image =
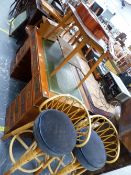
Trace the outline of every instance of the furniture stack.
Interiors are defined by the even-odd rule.
[[[112,122],[105,117],[98,115],[90,116],[85,106],[76,98],[72,96],[68,95],[58,95],[46,100],[40,105],[39,110],[39,114],[35,120],[5,135],[2,139],[6,139],[12,136],[13,137],[10,143],[9,150],[10,157],[13,164],[11,168],[4,173],[4,175],[10,175],[17,170],[28,173],[35,173],[35,175],[39,175],[41,173],[46,173],[60,175],[66,175],[70,173],[81,174],[87,170],[91,171],[95,171],[100,169],[104,167],[105,163],[110,164],[116,162],[119,156],[120,150],[120,145],[117,131],[115,127]],[[22,156],[15,160],[15,155],[14,148],[16,141],[19,141],[22,146],[27,150]],[[33,136],[33,143],[28,147],[26,143],[22,136],[23,134],[29,137],[30,132]],[[32,160],[36,160],[38,162],[33,170],[29,170],[24,165],[29,164]],[[65,164],[65,158],[67,155],[68,160]]]

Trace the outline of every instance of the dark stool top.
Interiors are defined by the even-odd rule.
[[[76,132],[74,127],[71,121],[68,116],[64,113],[60,111],[52,109],[48,110],[46,110],[41,113],[40,114],[36,120],[35,122],[34,129],[34,135],[37,142],[40,148],[45,152],[52,155],[59,156],[66,154],[72,151],[76,144]]]
[[[83,147],[81,148],[75,148],[74,153],[81,165],[87,169],[91,171],[95,171],[101,168],[105,165],[106,161],[106,153],[104,145],[101,139],[96,132],[92,130],[91,136],[88,143]]]

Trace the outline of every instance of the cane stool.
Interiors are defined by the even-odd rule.
[[[83,147],[88,141],[90,137],[91,131],[91,125],[88,111],[87,110],[83,103],[76,98],[70,95],[63,94],[61,95],[57,95],[53,97],[52,97],[44,102],[40,105],[39,110],[41,112],[48,109],[55,109],[63,112],[66,113],[73,123],[76,130],[77,138],[76,148],[77,147]],[[45,168],[45,166],[44,166],[34,175],[39,175]]]
[[[49,164],[59,157],[63,156],[72,151],[75,146],[80,147],[84,146],[88,141],[90,137],[91,131],[91,121],[87,110],[85,106],[77,99],[72,96],[68,95],[57,95],[47,100],[39,106],[40,113],[36,120],[19,128],[4,136],[3,139],[5,139],[13,135],[14,136],[10,144],[10,149],[9,147],[10,156],[11,160],[14,165],[9,171],[4,174],[9,175],[18,169],[24,172],[30,173],[45,169]],[[15,161],[13,154],[13,144],[16,139],[21,143],[23,147],[27,150],[21,157],[18,161]],[[35,139],[31,146],[27,146],[22,140],[19,135],[26,133],[33,133]],[[38,167],[32,170],[25,170],[22,166],[34,159],[38,162]],[[40,156],[44,157],[46,153],[49,158],[46,162],[38,160]]]
[[[84,104],[81,101],[74,97],[70,95],[66,94],[60,94],[62,95],[57,95],[48,99],[40,105],[39,110],[41,112],[44,110],[51,109],[55,109],[65,113],[71,120],[76,130],[77,136],[77,140],[76,147],[81,147],[85,145],[88,141],[90,137],[91,131],[91,122],[88,111]]]
[[[11,142],[10,149],[11,160],[13,160],[14,165],[11,167],[9,171],[5,173],[5,175],[10,174],[14,172],[18,169],[22,170],[21,171],[30,173],[38,171],[42,166],[42,162],[40,162],[37,158],[44,154],[45,153],[52,156],[51,157],[47,162],[52,162],[55,158],[56,157],[63,156],[71,152],[73,152],[72,151],[76,144],[76,132],[74,126],[68,116],[64,113],[57,110],[51,109],[50,110],[46,110],[40,113],[33,125],[33,134],[35,139],[31,145],[27,150],[20,158],[19,160],[15,162],[12,158],[12,147],[15,139],[18,138],[18,139],[27,149],[27,145],[23,143],[21,138],[17,135],[14,136]],[[38,162],[38,167],[32,170],[27,170],[23,169],[23,165],[24,165],[33,160],[35,158]],[[30,130],[26,130],[21,133],[31,132]]]
[[[91,116],[92,129],[97,132],[98,136],[99,135],[103,142],[105,146],[107,156],[107,160],[106,163],[110,164],[116,162],[119,157],[120,151],[120,143],[118,135],[118,133],[115,127],[111,121],[105,117],[101,115],[95,115]]]
[[[117,131],[115,127],[111,121],[105,117],[100,115],[92,115],[94,116],[90,116],[91,120],[92,127],[93,131],[95,131],[100,138],[103,143],[105,148],[106,158],[106,163],[109,164],[116,162],[119,157],[120,151],[120,144]],[[71,172],[76,171],[75,175],[80,175],[84,173],[87,169],[91,171],[96,169],[89,169],[92,167],[85,167],[83,163],[87,163],[85,162],[83,162],[80,155],[81,155],[80,153],[81,149],[84,149],[84,147],[80,149],[80,150],[75,148],[75,155],[77,159],[73,162],[75,163],[69,165],[59,172],[58,175],[66,175]],[[90,144],[91,136],[90,139],[87,144],[88,145]],[[96,150],[94,148],[94,152],[98,151],[97,147]],[[93,160],[92,158],[91,162]],[[94,163],[95,162],[91,163],[94,164]],[[91,157],[90,155],[89,157]],[[79,159],[79,163],[78,161]],[[82,160],[82,162],[80,161]],[[87,157],[88,159],[88,156]]]
[[[91,171],[95,171],[102,168],[105,165],[106,161],[106,153],[104,145],[101,139],[96,132],[92,130],[90,138],[88,142],[84,147],[80,148],[75,148],[73,152],[75,157],[76,158],[74,162],[68,165],[62,169],[56,174],[59,175],[66,175],[75,171],[77,172],[74,174],[81,174],[87,170]]]

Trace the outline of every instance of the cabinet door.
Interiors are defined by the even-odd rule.
[[[18,62],[22,60],[20,59],[24,59],[23,58],[26,54],[30,48],[30,43],[28,42],[30,42],[28,38],[23,45],[19,50],[16,55],[16,64],[20,63]]]
[[[33,76],[38,73],[39,69],[38,59],[38,55],[37,44],[35,36],[35,32],[33,32],[30,39],[31,41],[30,40],[31,46],[30,44],[31,52],[31,57],[32,61],[31,59],[32,65],[31,64],[32,67],[32,74]]]
[[[20,100],[21,108],[20,112],[21,110],[20,115],[20,119],[24,113],[25,115],[26,109],[26,88],[24,88],[20,94]]]
[[[20,108],[21,109],[20,96],[18,95],[15,100],[15,119],[16,123],[20,118],[21,112]]]
[[[15,110],[15,100],[14,100],[11,105],[11,119],[10,123],[11,127],[14,126],[15,122],[16,123]]]
[[[33,105],[32,99],[33,99],[32,95],[33,97],[32,90],[32,81],[30,81],[26,87],[26,111],[29,111]]]
[[[10,127],[10,118],[11,110],[11,106],[9,106],[6,110],[6,115],[5,128],[5,133],[9,131]]]
[[[43,97],[42,90],[41,82],[40,75],[38,74],[34,77],[33,78],[33,85],[32,83],[33,89],[33,103],[34,105]]]

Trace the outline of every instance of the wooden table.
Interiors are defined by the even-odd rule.
[[[83,46],[87,44],[88,45],[92,48],[96,50],[97,52],[101,54],[101,55],[98,60],[89,71],[79,83],[77,87],[80,87],[82,84],[88,77],[96,68],[103,59],[110,57],[109,51],[104,47],[106,46],[102,45],[106,43],[102,42],[101,44],[100,40],[97,40],[97,39],[87,28],[84,24],[83,22],[77,13],[76,9],[73,6],[69,5],[70,9],[68,14],[59,25],[46,36],[47,38],[56,30],[60,27],[64,27],[63,28],[66,26],[66,22],[68,19],[68,22],[70,17],[71,21],[75,22],[76,26],[78,27],[82,37],[83,37],[83,39],[77,46],[56,68],[52,71],[51,76],[53,76],[72,58],[75,54],[81,50]]]
[[[70,63],[66,64],[56,76],[50,77],[50,73],[59,63],[64,57],[58,42],[49,41],[42,39],[39,33],[37,28],[34,29],[28,28],[28,32],[29,36],[22,47],[18,51],[11,67],[11,77],[27,82],[27,84],[18,95],[15,99],[9,106],[7,109],[6,118],[6,132],[10,131],[16,128],[34,120],[37,116],[39,112],[38,107],[43,101],[57,94],[70,94],[80,99],[86,106],[90,111],[90,106],[88,100],[84,91],[83,86],[78,89],[75,88],[77,84],[80,80],[75,66]]]

